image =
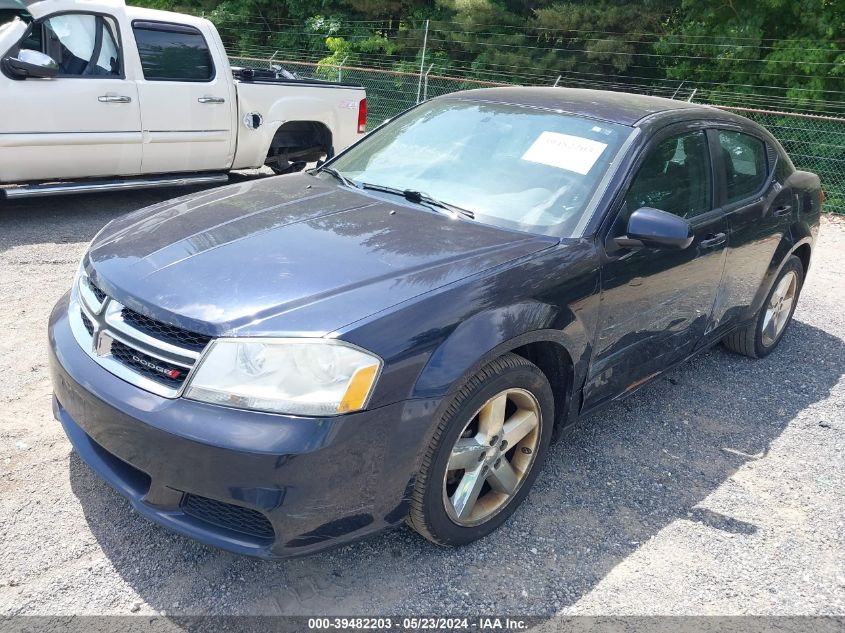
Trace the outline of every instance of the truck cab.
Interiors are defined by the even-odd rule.
[[[204,176],[269,164],[278,174],[301,169],[305,164],[344,149],[365,133],[366,100],[362,87],[313,80],[253,79],[241,71],[234,77],[222,41],[214,25],[203,18],[168,12],[129,7],[119,0],[98,0],[82,3],[66,0],[44,0],[23,5],[31,19],[16,18],[13,5],[5,8],[7,21],[0,27],[0,173],[0,183],[30,183],[175,174]],[[3,189],[10,198],[28,187]]]

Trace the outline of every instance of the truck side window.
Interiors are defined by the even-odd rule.
[[[41,26],[41,46],[43,51],[57,62],[60,68],[59,75],[65,77],[100,76],[119,76],[121,72],[119,47],[115,38],[115,23],[109,18],[90,14],[72,13],[55,16],[44,21]]]
[[[140,56],[145,79],[157,81],[204,82],[212,80],[215,73],[210,51],[202,34],[194,27],[153,22],[136,22],[132,25]]]

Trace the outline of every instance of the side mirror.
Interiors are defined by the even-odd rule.
[[[28,49],[21,49],[18,53],[16,57],[7,57],[2,61],[6,68],[14,75],[20,78],[53,78],[59,73],[59,67],[57,62],[47,55],[40,52]]]
[[[694,238],[691,227],[687,221],[676,215],[658,209],[643,207],[633,212],[628,221],[627,234],[614,240],[617,246],[625,248],[644,247],[682,250],[690,246]]]

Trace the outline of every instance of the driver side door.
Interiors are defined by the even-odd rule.
[[[712,314],[724,267],[727,239],[726,219],[722,210],[713,207],[714,193],[712,162],[707,136],[703,129],[679,131],[669,128],[651,143],[632,179],[604,241],[605,254],[602,269],[600,314],[592,360],[584,392],[585,411],[632,390],[692,352],[712,328]],[[690,224],[694,237],[692,244],[683,250],[644,247],[624,248],[616,245],[613,238],[625,236],[628,218],[633,211],[643,207],[652,207],[680,216]]]
[[[126,78],[118,22],[113,16],[95,13],[73,12],[57,14],[35,22],[24,39],[12,52],[20,48],[37,50],[52,57],[59,64],[59,74],[53,79],[8,80],[4,82],[4,93],[0,103],[0,179],[10,182],[137,174],[140,170],[142,145],[141,120],[136,82]]]

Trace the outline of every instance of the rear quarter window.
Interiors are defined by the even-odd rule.
[[[212,80],[215,73],[211,54],[204,37],[197,29],[188,26],[146,22],[135,22],[132,27],[138,48],[145,79],[152,81],[206,82]]]
[[[769,169],[766,147],[763,141],[750,135],[731,131],[719,130],[719,138],[726,179],[728,203],[737,202],[752,196],[762,188],[768,177]]]

